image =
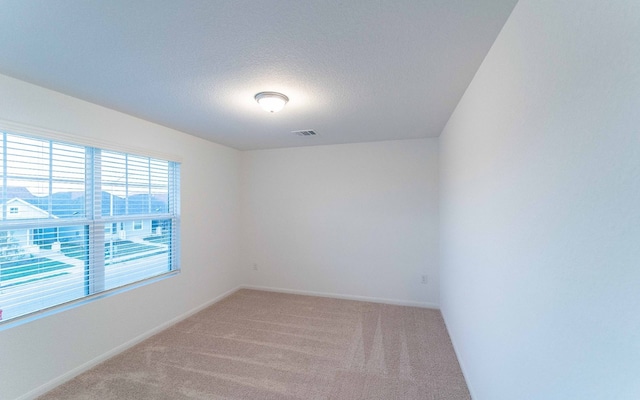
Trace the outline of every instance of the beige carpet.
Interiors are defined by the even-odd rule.
[[[173,400],[188,399],[385,399],[471,399],[439,311],[435,310],[248,290],[240,290],[222,301],[160,333],[44,395],[41,399],[169,399]]]

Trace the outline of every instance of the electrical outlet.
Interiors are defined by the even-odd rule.
[[[428,282],[428,278],[426,274],[422,275],[421,276],[421,284],[427,284]]]
[[[258,266],[255,262],[252,267],[254,271],[258,271]]]

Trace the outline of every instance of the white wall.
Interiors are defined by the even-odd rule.
[[[400,303],[436,306],[438,302],[437,231],[437,139],[414,140],[254,151],[244,152],[242,156],[242,235],[243,239],[242,266],[246,282],[252,285],[297,291],[323,293],[351,297],[358,296],[395,301]],[[429,283],[423,286],[419,280],[422,274],[428,274]],[[258,270],[254,272],[252,264],[257,264]]]
[[[8,77],[0,75],[0,119],[57,131],[91,141],[102,141],[127,148],[170,154],[182,158],[182,273],[175,277],[61,312],[51,316],[0,331],[0,398],[29,398],[48,389],[62,377],[69,377],[81,368],[162,325],[206,303],[243,283],[269,287],[433,306],[438,305],[437,232],[437,139],[430,139],[248,152],[244,154],[185,134]],[[428,285],[419,284],[422,274],[428,275]],[[259,265],[259,271],[252,271],[253,262]],[[241,220],[241,205],[245,210]],[[240,243],[241,228],[244,241]]]
[[[441,306],[475,400],[550,399],[640,399],[640,2],[587,0],[520,0],[441,136],[440,146],[441,216]]]
[[[32,322],[0,331],[0,399],[12,399],[29,393],[36,394],[41,386],[185,313],[238,286],[241,282],[237,271],[239,220],[238,152],[185,134],[10,78],[0,75],[0,119],[48,128],[66,133],[178,156],[183,160],[181,173],[182,185],[182,273],[178,276],[110,297]]]

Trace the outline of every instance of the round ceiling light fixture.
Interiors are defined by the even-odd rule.
[[[280,111],[290,99],[287,96],[281,93],[275,92],[260,92],[255,95],[255,99],[258,103],[264,110],[268,112],[273,113]]]

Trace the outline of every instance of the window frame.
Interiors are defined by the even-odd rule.
[[[86,261],[85,295],[74,299],[45,306],[9,319],[0,319],[0,330],[24,321],[40,317],[75,304],[81,304],[106,295],[116,294],[129,289],[178,274],[181,270],[180,257],[180,162],[137,153],[96,147],[64,139],[63,140],[4,129],[0,120],[0,135],[2,139],[3,164],[1,170],[2,190],[7,187],[6,151],[7,143],[7,136],[20,137],[49,142],[50,146],[56,144],[76,146],[84,148],[86,156],[84,175],[85,214],[77,217],[41,220],[37,219],[0,219],[0,230],[7,230],[7,237],[11,237],[11,229],[18,227],[27,230],[29,235],[35,236],[34,232],[40,232],[43,238],[47,229],[54,230],[59,239],[59,228],[75,226],[86,226],[88,247]],[[100,167],[100,156],[102,151],[122,153],[126,155],[151,160],[167,164],[167,209],[163,213],[154,212],[149,208],[149,213],[143,215],[137,214],[113,216],[103,216],[101,210],[101,198],[104,190],[101,186]],[[141,222],[139,230],[144,230],[144,219],[169,221],[170,227],[167,251],[167,271],[159,274],[155,274],[107,289],[104,285],[107,256],[104,251],[99,251],[107,244],[105,226],[109,226],[109,231],[118,233],[117,227],[125,228],[129,222],[134,229],[135,222]],[[18,207],[11,207],[7,210],[8,199],[3,191],[1,200],[5,215],[19,213]],[[50,186],[55,179],[50,173],[48,180]],[[103,278],[95,276],[101,273]]]

